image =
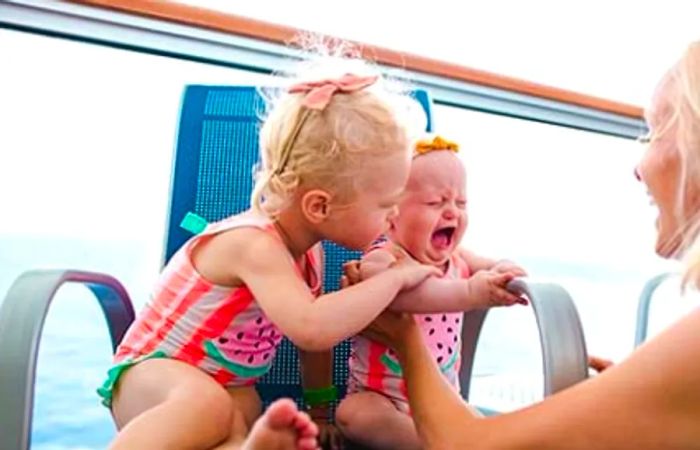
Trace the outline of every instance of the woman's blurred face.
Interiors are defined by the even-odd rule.
[[[657,232],[656,253],[665,258],[675,257],[682,243],[684,229],[692,215],[687,213],[697,209],[697,186],[693,185],[686,186],[685,195],[681,195],[682,171],[682,159],[677,143],[678,122],[675,117],[672,100],[676,84],[672,76],[667,75],[656,89],[650,106],[645,115],[650,132],[644,140],[648,142],[648,147],[636,170],[637,177],[646,184],[648,192],[658,209],[659,214],[656,223]],[[681,208],[680,201],[684,202]]]

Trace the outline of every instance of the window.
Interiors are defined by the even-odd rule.
[[[0,294],[3,298],[13,280],[23,271],[38,268],[68,268],[104,272],[116,276],[127,288],[137,309],[143,304],[160,267],[167,210],[173,150],[183,88],[187,83],[236,84],[262,84],[267,76],[224,68],[4,30],[0,30],[0,58],[3,68],[0,78],[0,194],[3,219],[0,223]],[[107,409],[101,406],[95,393],[110,363],[109,338],[98,306],[85,289],[68,286],[60,292],[49,314],[41,347],[33,428],[33,449],[104,449],[115,432]]]
[[[469,226],[463,244],[484,255],[511,259],[523,265],[534,280],[558,283],[568,290],[579,309],[590,354],[619,360],[632,349],[638,296],[646,279],[672,266],[654,256],[654,208],[649,206],[644,187],[633,176],[633,170],[644,149],[635,141],[438,105],[435,109],[435,125],[439,133],[461,144],[460,154],[467,168]],[[492,310],[487,318],[476,357],[472,398],[478,405],[484,402],[499,409],[530,402],[532,392],[541,398],[539,342],[534,316],[529,308],[516,307]],[[529,383],[527,395],[503,387],[505,381],[518,384]],[[490,373],[494,383],[483,382]]]

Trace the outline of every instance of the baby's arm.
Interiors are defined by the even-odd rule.
[[[510,273],[481,272],[468,279],[450,279],[430,277],[412,289],[400,292],[389,307],[391,310],[416,313],[459,312],[480,308],[503,305],[511,305],[517,303],[524,303],[523,299],[511,293],[505,289],[506,284],[514,277]],[[397,260],[391,252],[384,249],[377,249],[366,254],[363,258],[360,265],[360,275],[363,280],[373,277],[390,268]]]
[[[378,276],[349,288],[314,298],[308,288],[298,275],[286,247],[278,240],[261,230],[250,228],[243,228],[219,234],[212,238],[200,252],[199,263],[195,260],[195,264],[205,278],[215,282],[217,277],[227,285],[245,283],[269,319],[299,348],[310,351],[327,350],[344,339],[360,332],[390,303],[401,289],[413,287],[427,277],[438,273],[428,266],[398,267],[384,272]],[[215,278],[202,271],[205,267],[210,269]]]
[[[525,276],[527,275],[524,269],[511,261],[503,259],[498,260],[478,255],[466,249],[461,248],[457,250],[461,258],[465,261],[472,272],[477,272],[481,270],[492,270],[499,273],[511,273],[516,276]]]

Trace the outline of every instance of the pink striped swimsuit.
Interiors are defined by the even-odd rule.
[[[349,367],[348,393],[367,391],[377,392],[389,398],[400,411],[409,412],[407,392],[401,368],[394,352],[384,345],[361,336],[357,336],[352,339]],[[434,356],[444,376],[451,385],[459,392],[459,379],[462,323],[463,313],[416,314],[415,317],[421,329],[424,341]],[[456,279],[470,277],[470,271],[463,259],[455,252],[449,260],[447,269],[443,277]],[[385,248],[389,246],[397,246],[397,244],[387,241],[374,248]]]
[[[252,385],[269,370],[283,335],[267,317],[245,285],[231,287],[215,285],[203,278],[192,265],[191,250],[203,238],[240,227],[256,227],[280,238],[272,222],[268,219],[246,212],[209,225],[204,232],[190,239],[172,258],[163,271],[150,300],[132,324],[118,348],[114,358],[115,365],[109,372],[107,381],[98,391],[105,405],[110,406],[114,386],[124,370],[145,359],[161,357],[171,358],[189,363],[208,373],[219,383],[227,387]],[[315,297],[321,294],[323,258],[322,247],[318,244],[308,251],[296,266],[299,276],[304,279]]]

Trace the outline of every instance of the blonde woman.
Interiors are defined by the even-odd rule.
[[[489,418],[480,418],[444,381],[412,318],[387,312],[375,322],[367,334],[393,347],[402,366],[406,380],[410,405],[420,438],[427,449],[673,449],[700,448],[700,309],[694,311],[636,351],[625,361],[606,370],[600,375],[520,411]],[[700,240],[698,221],[700,214],[700,41],[690,46],[682,58],[662,79],[646,112],[649,127],[648,148],[635,173],[641,182],[645,183],[659,210],[656,250],[659,255],[670,258],[687,255],[686,281],[691,288],[700,285]]]

